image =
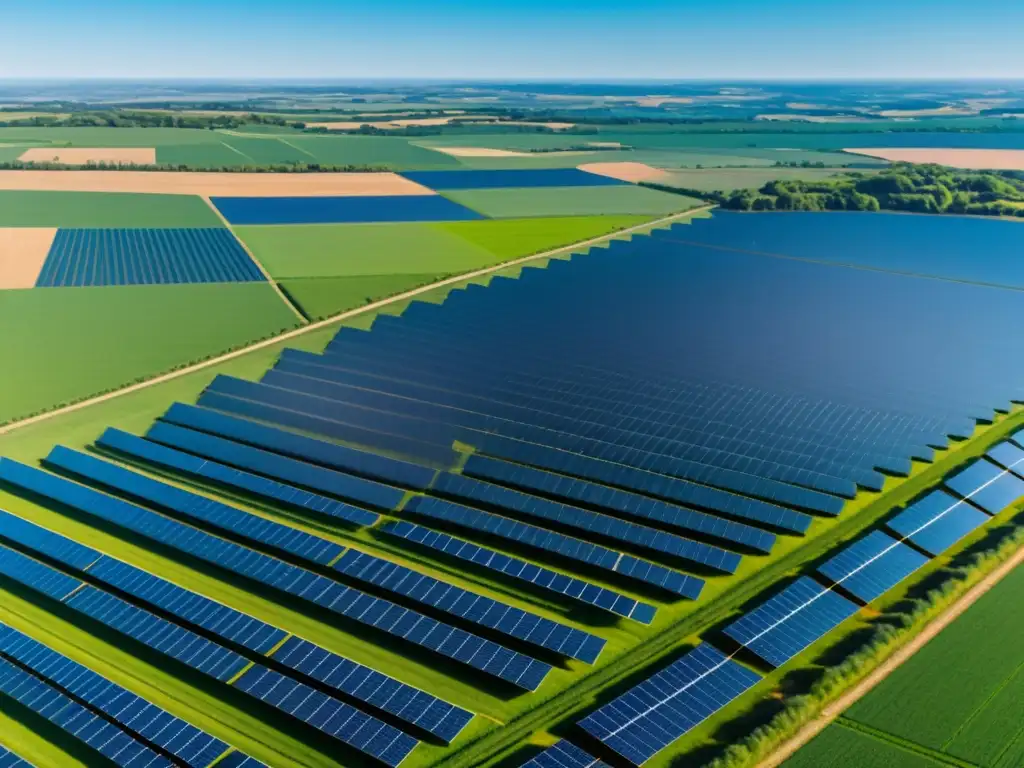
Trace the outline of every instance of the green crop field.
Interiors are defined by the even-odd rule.
[[[916,744],[984,768],[1013,768],[1024,765],[1024,644],[1009,639],[1024,637],[1024,569],[1017,569],[858,703],[847,711],[846,718],[884,732],[895,740]]]
[[[133,228],[214,227],[223,227],[221,218],[198,196],[180,195],[44,191],[0,191],[0,227]]]
[[[496,189],[451,191],[444,193],[446,197],[492,218],[513,218],[555,216],[586,216],[620,214],[666,215],[703,205],[701,200],[630,185],[587,187],[553,187],[534,189]]]
[[[947,764],[910,751],[838,724],[832,724],[793,757],[783,763],[783,768],[941,768]]]
[[[268,284],[233,284],[130,286],[83,288],[53,288],[0,291],[0,399],[0,423],[113,388],[284,330],[295,324],[295,318]]]
[[[399,274],[452,274],[471,271],[510,259],[553,249],[638,225],[650,218],[646,216],[601,216],[436,223],[246,226],[236,227],[235,231],[274,278],[364,276]]]
[[[435,273],[408,273],[410,274],[354,275],[342,277],[295,278],[284,279],[279,283],[291,300],[312,320],[319,320],[387,297],[396,295],[436,281],[441,276]]]
[[[677,169],[666,171],[665,176],[658,178],[655,183],[663,185],[709,192],[714,191],[730,191],[738,189],[756,189],[773,180],[787,180],[794,179],[810,181],[834,177],[843,173],[841,169],[831,168],[727,168]]]

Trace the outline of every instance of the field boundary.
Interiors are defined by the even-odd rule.
[[[833,702],[825,706],[817,717],[802,728],[768,758],[757,764],[756,768],[777,768],[838,718],[847,709],[866,695],[898,667],[908,660],[944,629],[951,624],[1024,561],[1024,549],[1020,549],[1012,558],[1001,565],[968,591],[947,610],[933,621],[920,633],[881,664],[859,683]]]
[[[214,204],[208,195],[200,196],[213,211],[233,237],[260,271],[281,300],[295,315],[302,325],[308,325],[310,320],[284,291],[273,277],[244,241],[234,230],[226,218]]]
[[[664,225],[711,210],[717,206],[709,204],[673,214],[587,240],[574,243],[555,249],[507,261],[470,272],[458,274],[330,317],[182,368],[62,407],[0,426],[0,437],[22,428],[151,387],[169,381],[239,358],[251,352],[270,347],[315,331],[324,329],[365,313],[374,311],[402,301],[415,298],[438,288],[457,285],[467,280],[486,276],[508,268],[555,256],[610,241],[621,236]]]

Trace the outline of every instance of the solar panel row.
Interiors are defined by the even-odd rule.
[[[606,642],[603,638],[553,621],[540,616],[449,584],[406,567],[350,548],[332,567],[347,576],[432,607],[439,611],[539,647],[590,663],[595,662]]]
[[[946,486],[993,516],[998,514],[1024,496],[1024,481],[1010,472],[1004,470],[984,458],[980,458],[945,481]]]
[[[40,287],[240,282],[258,282],[266,279],[231,232],[225,228],[170,229],[62,229],[58,231],[36,285]]]
[[[579,725],[592,736],[636,766],[641,765],[761,680],[761,676],[735,662],[707,643],[702,643],[662,670],[580,721]]]
[[[725,628],[726,635],[752,652],[773,667],[780,667],[858,611],[857,605],[831,590],[827,590],[809,577],[803,576],[764,603]]]
[[[346,695],[406,721],[448,742],[452,741],[473,717],[471,713],[357,663],[337,655],[275,627],[122,562],[113,559],[8,513],[0,511],[0,531],[3,537],[30,550],[75,569],[82,565],[91,579],[142,602],[144,607],[152,606],[192,627],[262,655],[266,654],[285,667],[298,671]]]
[[[126,733],[55,689],[6,660],[0,657],[0,693],[7,696],[43,717],[75,739],[82,742],[115,764],[127,768],[170,768],[173,764]]]
[[[611,516],[589,511],[460,475],[441,473],[436,480],[432,489],[435,493],[500,509],[586,533],[601,538],[612,540],[726,573],[734,573],[742,558],[739,554],[717,547],[697,542],[651,528],[627,522]]]
[[[520,768],[608,768],[607,764],[593,757],[580,748],[565,740],[560,740],[529,760],[521,764]]]
[[[280,698],[259,697],[271,705],[308,723],[354,748],[393,766],[397,766],[418,744],[416,739],[352,707],[260,665],[251,663],[240,655],[179,626],[93,587],[83,586],[72,590],[62,599],[68,608],[101,623],[163,655],[217,680],[253,692],[241,685],[242,680],[252,680],[255,673],[264,681],[270,674]],[[35,590],[39,569],[56,572],[14,551],[0,547],[0,572]]]
[[[817,569],[819,573],[865,604],[874,601],[927,563],[929,558],[878,530],[874,530],[824,563]]]
[[[988,516],[968,502],[959,500],[944,491],[936,490],[911,505],[886,523],[887,527],[902,538],[908,540],[933,557],[940,555],[970,533],[987,522]]]
[[[277,590],[481,670],[527,690],[535,690],[550,669],[549,665],[387,601],[377,598],[231,542],[216,537],[123,501],[3,457],[0,461],[0,478],[10,484],[72,507]]]
[[[0,624],[0,654],[26,668],[40,680],[75,697],[79,701],[110,718],[135,738],[158,747],[182,764],[196,768],[204,768],[216,761],[229,749],[228,745],[83,666],[10,627]]]
[[[166,447],[113,428],[108,428],[97,441],[98,446],[168,469],[184,473],[199,479],[205,480],[301,511],[363,526],[373,525],[379,518],[375,513],[292,486]]]
[[[379,530],[423,547],[533,585],[584,604],[600,608],[609,612],[646,624],[652,622],[657,608],[595,584],[542,567],[518,558],[404,521],[385,523]]]
[[[0,768],[35,768],[28,761],[0,745]]]
[[[701,579],[600,546],[496,515],[433,497],[413,497],[403,510],[409,513],[502,539],[555,555],[562,558],[623,576],[689,599],[697,599],[705,583]]]
[[[46,464],[103,486],[129,498],[154,505],[158,508],[175,513],[201,526],[205,524],[229,535],[236,535],[290,554],[309,563],[325,565],[335,560],[345,550],[341,545],[283,524],[266,519],[204,496],[170,485],[87,454],[57,445],[46,458]]]

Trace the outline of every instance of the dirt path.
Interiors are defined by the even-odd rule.
[[[884,679],[966,611],[971,606],[1018,566],[1024,563],[1024,548],[973,587],[906,645],[902,647],[852,689],[824,708],[817,718],[800,729],[795,736],[783,744],[773,755],[759,763],[756,768],[777,768],[822,731],[847,709],[868,693]]]
[[[0,436],[8,434],[18,429],[35,424],[100,403],[104,402],[200,371],[243,356],[251,352],[270,347],[314,331],[329,327],[349,318],[380,309],[390,304],[413,298],[440,287],[457,284],[465,280],[483,276],[513,266],[570,252],[581,248],[599,244],[627,234],[666,224],[711,210],[715,206],[707,205],[665,217],[549,251],[524,257],[459,275],[411,290],[334,316],[181,369],[102,395],[5,425],[0,426]]]

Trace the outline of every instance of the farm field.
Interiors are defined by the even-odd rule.
[[[1006,641],[1009,637],[1019,637],[1024,630],[1024,617],[1018,609],[1024,596],[1024,570],[1016,569],[958,619],[844,714],[845,718],[881,731],[894,741],[916,744],[983,768],[1010,768],[1024,763],[1024,648]]]
[[[267,284],[213,284],[185,286],[148,286],[14,290],[0,291],[0,326],[7,330],[0,337],[0,423],[164,372],[169,369],[294,327],[296,319]]]
[[[703,203],[697,199],[629,185],[615,186],[527,189],[497,189],[446,191],[443,196],[491,218],[517,218],[551,216],[589,216],[623,214],[665,215],[697,207]]]
[[[665,170],[656,178],[650,180],[656,184],[708,192],[715,191],[728,191],[740,189],[758,189],[770,181],[797,179],[810,181],[835,177],[845,172],[843,168],[786,168],[766,167],[764,168],[725,168],[675,169]]]
[[[940,768],[948,764],[908,750],[839,724],[832,724],[809,744],[783,764],[784,768],[848,768],[853,765],[859,768]]]
[[[141,195],[122,193],[107,193],[0,190],[0,227],[126,228],[193,227],[220,227],[224,225],[216,214],[200,197],[180,195]]]

